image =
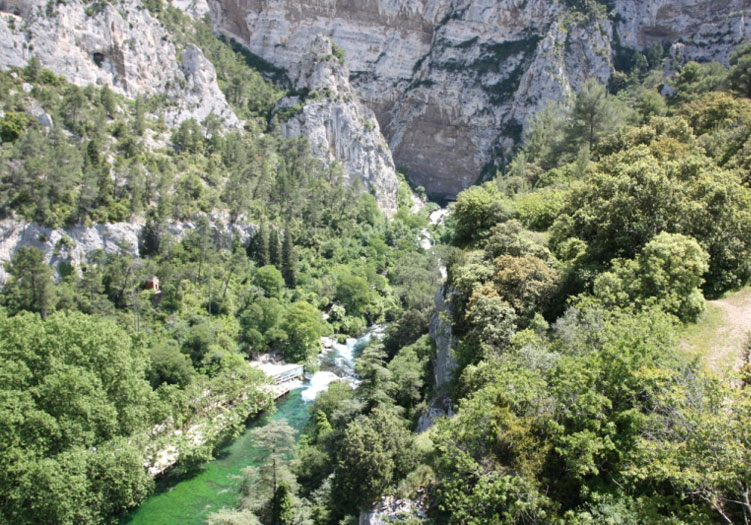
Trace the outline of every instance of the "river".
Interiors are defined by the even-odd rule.
[[[158,481],[155,493],[136,509],[121,519],[121,525],[202,525],[209,514],[225,506],[232,507],[237,504],[242,481],[242,470],[255,462],[259,451],[253,445],[251,431],[271,421],[284,418],[299,434],[309,419],[308,404],[333,381],[343,378],[355,383],[354,370],[355,359],[359,352],[369,341],[383,333],[382,327],[375,327],[357,339],[351,338],[344,344],[334,344],[332,349],[322,356],[320,370],[300,388],[294,390],[277,403],[277,410],[271,415],[266,414],[250,422],[241,436],[219,449],[214,460],[201,465],[188,475],[183,476],[169,475]]]

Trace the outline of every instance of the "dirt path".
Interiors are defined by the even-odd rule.
[[[728,294],[725,298],[708,302],[706,313],[698,323],[687,328],[681,343],[683,349],[701,356],[709,370],[718,373],[737,368],[743,360],[743,349],[747,334],[751,333],[751,287]]]

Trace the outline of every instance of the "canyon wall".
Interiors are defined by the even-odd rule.
[[[191,46],[179,56],[176,48],[164,26],[145,9],[139,0],[123,0],[115,5],[103,4],[95,8],[80,0],[70,0],[64,3],[48,2],[44,0],[0,0],[0,67],[23,66],[35,55],[44,67],[80,86],[109,84],[115,91],[128,96],[166,94],[173,104],[163,117],[169,126],[190,118],[202,121],[212,112],[229,127],[237,127],[240,123],[219,88],[214,67],[197,47]]]
[[[172,5],[197,18],[210,13],[216,31],[237,40],[255,54],[286,71],[296,91],[280,103],[279,109],[287,109],[277,128],[287,136],[306,135],[315,154],[328,164],[339,163],[345,176],[375,194],[384,211],[395,211],[396,167],[435,199],[452,199],[459,191],[495,172],[495,167],[508,157],[533,115],[550,100],[564,100],[589,77],[607,83],[624,49],[647,49],[659,42],[670,50],[670,68],[689,60],[727,62],[730,49],[751,35],[751,0],[702,1],[698,0],[609,0],[608,5],[570,0],[223,0],[172,0]],[[218,86],[216,71],[197,46],[181,49],[159,20],[137,0],[90,4],[80,0],[57,3],[44,0],[0,0],[0,67],[21,66],[36,55],[44,66],[79,85],[108,84],[124,95],[166,94],[172,103],[164,118],[171,127],[190,117],[201,121],[212,112],[222,118],[228,128],[242,126]]]
[[[449,198],[476,181],[509,152],[533,114],[551,100],[563,100],[589,77],[608,82],[619,47],[645,49],[659,42],[673,47],[680,60],[727,60],[729,50],[750,35],[751,0],[712,2],[693,0],[612,0],[609,8],[584,12],[569,7],[576,2],[539,0],[307,0],[292,2],[281,0],[208,0],[216,30],[244,44],[250,51],[284,69],[294,69],[319,35],[325,35],[346,53],[344,61],[358,98],[374,112],[398,167],[435,198]]]

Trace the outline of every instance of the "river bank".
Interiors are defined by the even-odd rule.
[[[272,414],[265,414],[251,421],[241,435],[236,439],[220,447],[214,460],[202,464],[186,474],[169,473],[158,481],[155,493],[133,512],[123,518],[120,524],[141,525],[168,524],[197,525],[204,523],[208,515],[225,506],[231,507],[237,504],[242,483],[242,470],[257,460],[259,452],[253,445],[251,430],[265,425],[274,420],[287,419],[288,423],[299,432],[309,420],[306,404],[301,401],[302,387],[291,392],[277,403],[277,410]]]

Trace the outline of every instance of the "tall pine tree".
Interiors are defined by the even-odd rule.
[[[55,290],[52,278],[52,271],[46,262],[42,251],[34,247],[21,247],[18,251],[4,267],[11,276],[4,290],[4,302],[12,314],[25,310],[40,313],[42,319],[46,319],[48,313],[55,304]]]
[[[282,274],[288,288],[294,288],[296,285],[296,273],[295,269],[296,263],[296,256],[289,229],[285,230],[281,256],[282,260]]]
[[[251,254],[257,265],[260,267],[270,264],[269,241],[269,233],[266,224],[264,223],[255,234],[251,242],[252,248],[252,252]]]
[[[279,483],[272,499],[271,518],[271,525],[294,525],[294,503],[291,494],[289,484],[285,482]]]
[[[282,263],[281,246],[277,229],[272,228],[269,234],[269,240],[268,244],[269,250],[269,263],[274,265],[279,269],[281,269]]]

